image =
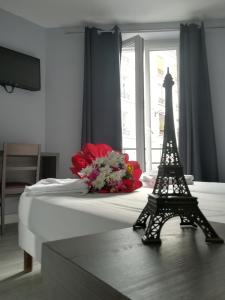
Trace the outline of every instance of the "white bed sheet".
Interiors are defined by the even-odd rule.
[[[32,197],[25,194],[21,196],[19,204],[19,222],[25,226],[30,231],[44,240],[49,241],[71,237],[85,235],[121,228],[129,227],[134,223],[147,201],[147,195],[151,193],[152,189],[146,188],[142,188],[132,193],[124,194],[89,194],[81,196],[63,196],[53,195]],[[225,183],[210,183],[196,182],[190,188],[192,195],[198,197],[199,205],[203,212],[209,220],[225,223]]]

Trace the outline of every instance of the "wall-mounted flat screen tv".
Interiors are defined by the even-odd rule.
[[[0,84],[3,86],[10,86],[14,87],[28,90],[33,91],[37,91],[41,89],[40,70],[40,61],[39,59],[19,52],[5,48],[6,47],[0,47]]]

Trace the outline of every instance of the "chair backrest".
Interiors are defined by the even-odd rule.
[[[3,148],[3,150],[6,156],[38,156],[40,152],[40,145],[38,144],[22,144],[8,143],[4,143]]]
[[[40,145],[38,144],[24,144],[8,143],[4,143],[3,146],[3,152],[2,173],[2,181],[1,179],[2,187],[2,193],[4,193],[6,184],[6,178],[7,170],[16,171],[35,171],[35,181],[36,183],[39,179],[40,167]],[[35,158],[32,161],[32,166],[24,166],[20,164],[19,165],[13,165],[12,162],[9,165],[9,157],[31,157]]]

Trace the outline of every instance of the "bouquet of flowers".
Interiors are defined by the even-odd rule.
[[[72,161],[73,165],[71,168],[72,173],[78,175],[80,178],[85,179],[90,188],[91,192],[113,193],[120,192],[131,192],[141,187],[142,185],[141,181],[139,180],[142,172],[140,168],[139,163],[135,161],[129,161],[128,155],[115,151],[109,146],[105,144],[96,144],[96,145],[88,143],[84,146],[82,150],[77,153],[72,157]]]

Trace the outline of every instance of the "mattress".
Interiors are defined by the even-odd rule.
[[[51,195],[45,196],[45,195],[33,197],[24,193],[21,197],[19,203],[19,222],[25,226],[34,234],[40,237],[45,241],[49,241],[95,233],[121,228],[130,227],[136,220],[147,201],[147,197],[152,191],[152,189],[144,187],[132,193],[122,194],[92,194],[73,196]],[[225,223],[225,183],[210,183],[196,182],[190,188],[192,195],[198,197],[199,205],[202,211],[209,220]]]

